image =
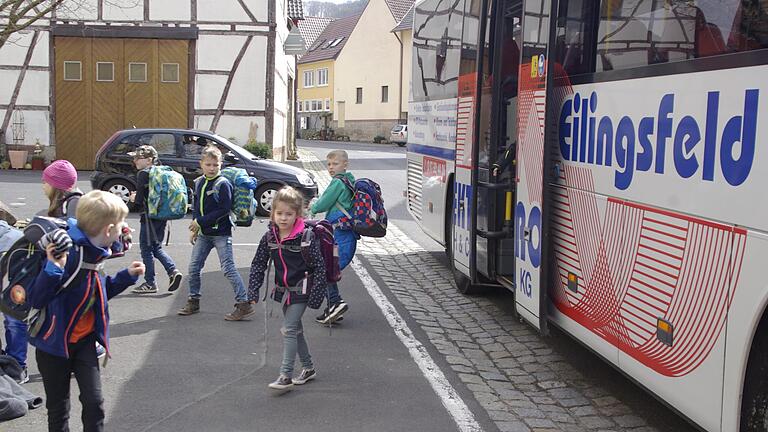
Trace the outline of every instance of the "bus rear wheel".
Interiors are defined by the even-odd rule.
[[[747,368],[742,401],[740,432],[763,432],[768,430],[768,337],[765,333],[768,328],[768,322],[764,321],[758,326],[752,346]]]
[[[448,254],[450,262],[450,267],[452,271],[457,290],[462,294],[467,295],[475,295],[479,294],[480,288],[472,284],[471,279],[456,268],[454,258],[455,248],[452,247],[454,225],[452,220],[449,216],[450,226],[449,231],[451,236],[446,239],[446,245],[452,245],[446,247],[446,251]]]

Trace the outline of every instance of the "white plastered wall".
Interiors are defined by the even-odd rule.
[[[398,83],[400,79],[399,66],[401,48],[397,38],[391,31],[397,24],[384,0],[370,0],[345,46],[343,48],[334,66],[336,77],[334,81],[334,91],[335,101],[345,101],[345,121],[395,119],[399,118],[398,107]],[[388,86],[388,103],[381,103],[381,86]],[[358,87],[363,88],[363,104],[356,104],[356,91]]]

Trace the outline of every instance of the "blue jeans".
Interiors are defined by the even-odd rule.
[[[28,326],[23,322],[15,319],[7,315],[4,315],[5,338],[6,344],[5,353],[15,359],[22,367],[26,367],[28,336],[27,332]]]
[[[304,334],[303,325],[301,321],[303,314],[307,308],[307,303],[295,303],[288,305],[283,305],[284,323],[281,329],[283,336],[284,344],[283,359],[280,371],[281,374],[289,377],[293,376],[294,365],[297,354],[304,369],[313,369],[312,359],[309,350]]]
[[[334,236],[339,248],[339,265],[341,271],[348,266],[356,253],[357,234],[350,230],[346,230],[334,229]],[[328,305],[336,304],[342,300],[339,291],[338,284],[329,282],[327,285],[327,293]]]
[[[142,260],[146,268],[144,276],[147,283],[155,285],[155,272],[154,259],[156,258],[164,268],[169,276],[176,268],[174,261],[162,248],[162,242],[165,235],[166,223],[168,221],[147,219],[143,214],[140,223],[140,249]],[[150,226],[154,229],[150,232]]]
[[[208,236],[200,234],[192,250],[191,259],[189,270],[189,286],[190,292],[189,297],[199,299],[201,296],[201,272],[204,266],[206,260],[211,250],[216,248],[222,271],[232,286],[235,293],[235,299],[237,303],[247,301],[246,291],[243,280],[238,272],[234,263],[232,240],[232,236]]]

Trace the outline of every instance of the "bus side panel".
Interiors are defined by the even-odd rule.
[[[569,187],[555,189],[552,224],[556,266],[550,296],[555,312],[554,321],[619,367],[626,373],[707,430],[719,430],[725,346],[725,326],[728,310],[735,291],[734,279],[740,275],[746,231],[730,226],[591,193],[592,176],[588,168],[565,166],[559,179]],[[614,353],[618,347],[618,363]]]
[[[408,183],[407,193],[410,213],[429,236],[445,245],[445,220],[450,220],[452,207],[447,207],[445,202],[451,203],[447,199],[448,180],[454,168],[456,133],[456,99],[452,99],[420,102],[410,102],[409,107],[409,130],[407,159]]]
[[[727,322],[726,357],[724,378],[722,431],[735,431],[739,429],[741,398],[752,338],[768,303],[768,283],[766,279],[766,257],[768,257],[768,234],[754,231],[747,232],[741,272],[736,266],[731,282],[738,295],[733,298]],[[739,244],[734,244],[734,250],[738,251]],[[734,262],[737,262],[738,255],[734,255]]]
[[[638,231],[625,230],[625,207],[608,202],[608,198],[587,192],[577,186],[568,188],[552,186],[552,209],[550,229],[555,263],[549,269],[551,275],[549,291],[551,319],[559,326],[565,328],[614,365],[618,365],[618,339],[626,336],[626,332],[614,320],[619,308],[619,300],[622,294],[616,287],[624,287],[629,278],[632,249],[625,246],[637,241]],[[586,178],[584,171],[574,175],[577,170],[569,170],[568,175],[578,178]],[[604,231],[600,228],[604,224],[610,228]],[[570,325],[575,320],[580,326]],[[560,175],[567,175],[563,170]]]

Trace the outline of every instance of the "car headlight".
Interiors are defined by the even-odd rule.
[[[309,173],[300,173],[302,174],[297,174],[297,181],[301,184],[305,186],[313,186],[315,183]]]

